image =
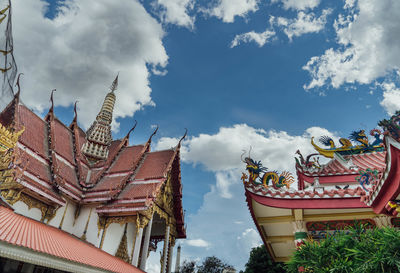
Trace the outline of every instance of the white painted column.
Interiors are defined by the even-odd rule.
[[[176,264],[175,265],[175,272],[178,273],[180,272],[180,259],[181,247],[180,244],[177,248]]]
[[[132,264],[135,266],[139,265],[138,264],[139,256],[140,252],[140,248],[143,235],[143,228],[139,228],[139,230],[137,234],[136,233],[136,238],[135,243]]]
[[[163,255],[163,262],[162,266],[161,273],[166,273],[167,265],[168,253],[169,247],[170,228],[169,224],[168,226],[167,224],[166,230],[164,242]]]
[[[142,252],[141,260],[140,265],[140,269],[144,271],[145,271],[146,267],[146,263],[148,255],[148,251],[149,247],[151,232],[152,228],[153,214],[146,228],[145,236],[144,241]]]
[[[167,273],[171,273],[172,263],[173,253],[174,245],[173,247],[172,242],[170,242],[170,246],[168,256],[169,256],[168,259],[168,269]]]

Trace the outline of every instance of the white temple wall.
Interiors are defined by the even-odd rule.
[[[66,206],[64,206],[57,209],[56,214],[49,222],[45,222],[49,225],[58,228],[63,216]],[[69,207],[68,208],[69,210]]]
[[[27,205],[23,202],[22,201],[18,201],[12,206],[14,209],[16,213],[20,214],[38,221],[40,221],[42,217],[41,210],[37,208],[33,208],[29,209]]]
[[[89,215],[90,209],[89,207],[82,207],[80,211],[80,213],[77,219],[76,220],[75,224],[72,228],[72,234],[73,234],[78,237],[81,237],[83,234],[86,224]],[[93,214],[93,211],[92,212]]]
[[[112,255],[115,255],[122,237],[124,229],[124,225],[120,225],[119,223],[113,223],[111,224],[110,224],[106,232],[106,234],[104,238],[104,241],[102,250],[103,250]]]
[[[128,254],[131,255],[133,247],[133,243],[134,237],[136,234],[136,224],[134,223],[128,223],[127,230],[127,238]]]
[[[69,202],[68,208],[65,215],[64,220],[62,227],[62,231],[63,230],[69,233],[72,233],[74,229],[73,224],[74,220],[74,216],[76,207],[76,204],[72,202]],[[65,211],[60,209],[60,213],[62,210],[62,214],[65,213],[63,212]],[[60,221],[57,226],[57,228],[60,223]],[[57,213],[59,213],[58,211]]]
[[[97,226],[98,220],[98,215],[95,209],[96,208],[93,208],[87,230],[86,235],[86,240],[94,245],[94,246],[99,247],[101,238],[102,230],[100,232],[98,237],[98,224]]]

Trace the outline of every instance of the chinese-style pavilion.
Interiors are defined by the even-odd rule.
[[[356,131],[351,134],[349,139],[343,138],[339,139],[341,146],[337,147],[330,137],[324,136],[319,139],[320,147],[312,137],[311,143],[315,148],[317,152],[304,158],[298,150],[296,160],[297,188],[289,186],[296,180],[289,172],[278,173],[269,171],[258,162],[248,157],[244,159],[248,173],[242,176],[247,204],[252,217],[264,243],[275,261],[287,261],[294,250],[309,238],[319,239],[357,223],[362,224],[367,228],[390,226],[400,227],[400,221],[396,216],[400,210],[400,110],[388,120],[384,120],[379,123],[383,130],[374,129],[370,133],[372,140],[369,140],[364,130]],[[319,163],[320,155],[329,159],[325,165]],[[322,149],[322,145],[328,146]]]
[[[20,102],[19,90],[9,104],[0,114],[0,272],[17,272],[15,266],[24,272],[36,272],[34,268],[50,268],[56,270],[50,272],[142,272],[145,268],[149,250],[155,250],[158,242],[164,241],[161,262],[161,273],[171,272],[172,256],[175,240],[186,237],[181,197],[182,191],[180,168],[180,141],[174,149],[152,152],[150,148],[152,134],[145,144],[129,145],[129,137],[134,127],[121,139],[113,140],[111,134],[111,125],[118,81],[117,75],[94,122],[86,132],[77,125],[78,118],[75,104],[75,116],[68,127],[55,116],[52,97],[52,106],[43,120]]]

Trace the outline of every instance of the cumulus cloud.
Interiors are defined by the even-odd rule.
[[[194,27],[195,18],[188,13],[193,10],[195,4],[194,0],[158,0],[153,2],[153,6],[158,10],[158,14],[163,22],[172,24],[193,29]]]
[[[196,247],[200,247],[205,248],[209,246],[210,244],[206,241],[202,239],[189,239],[185,240],[186,241],[184,242],[188,245]]]
[[[330,9],[326,9],[322,11],[322,15],[318,17],[312,12],[306,13],[302,11],[298,12],[297,17],[298,18],[290,19],[282,17],[276,17],[275,24],[283,29],[283,31],[288,37],[291,42],[293,37],[297,37],[307,33],[316,33],[324,29],[326,22],[327,16],[333,11]]]
[[[381,106],[385,109],[388,114],[388,115],[392,115],[398,110],[400,110],[400,88],[395,85],[394,83],[390,82],[385,82],[380,85],[383,90],[383,99],[380,103]]]
[[[199,210],[186,216],[186,222],[188,226],[188,239],[207,238],[207,242],[211,242],[207,248],[207,256],[215,255],[238,268],[243,268],[248,259],[251,248],[260,244],[261,240],[255,228],[246,205],[243,186],[240,180],[241,174],[245,168],[245,164],[240,160],[244,149],[247,156],[251,146],[251,157],[256,160],[261,160],[264,166],[272,170],[282,171],[287,170],[295,174],[295,165],[294,156],[297,149],[301,148],[303,155],[315,152],[310,143],[311,136],[331,135],[336,141],[336,136],[325,129],[318,127],[307,128],[302,135],[291,135],[284,131],[266,130],[254,128],[245,124],[237,124],[230,127],[222,127],[214,134],[201,134],[197,136],[192,136],[183,141],[181,157],[183,162],[203,167],[215,175],[215,179],[212,183],[210,192],[206,193],[203,198],[203,202]],[[204,248],[184,244],[183,259],[193,260],[204,255]],[[178,138],[164,138],[155,143],[155,150],[166,149],[176,145]]]
[[[207,14],[214,16],[220,19],[226,23],[233,23],[236,16],[242,17],[246,17],[248,13],[257,11],[259,7],[258,6],[260,0],[219,0],[217,4],[213,8],[202,10]]]
[[[335,26],[337,39],[338,48],[328,48],[323,55],[312,57],[303,68],[311,74],[311,81],[303,87],[309,89],[322,86],[327,85],[337,88],[346,83],[351,83],[368,84],[380,77],[384,77],[399,69],[400,65],[400,22],[398,19],[400,15],[400,2],[395,0],[382,1],[376,0],[366,0],[362,1],[346,1],[345,6],[346,14],[340,14],[335,22]]]
[[[38,0],[26,0],[14,2],[13,26],[16,58],[20,70],[25,75],[22,81],[22,101],[39,112],[49,106],[48,98],[52,89],[56,88],[55,104],[59,106],[69,106],[78,99],[79,120],[84,126],[88,126],[94,119],[111,84],[118,71],[120,72],[119,84],[114,114],[114,118],[130,116],[145,105],[153,105],[149,83],[150,69],[165,68],[168,62],[168,58],[162,40],[165,35],[161,25],[147,13],[143,6],[136,0],[109,1],[105,0],[71,0],[63,2],[54,19],[49,19],[44,16],[48,4],[44,1]]]
[[[289,9],[299,10],[312,9],[318,6],[320,2],[320,0],[273,0],[270,2],[274,3],[281,2],[283,5],[284,9],[288,10]]]
[[[275,36],[275,32],[272,30],[268,29],[263,32],[259,33],[252,31],[249,32],[236,35],[232,42],[231,43],[230,47],[232,48],[237,46],[242,42],[246,43],[250,42],[254,42],[260,47],[261,47],[269,41]]]

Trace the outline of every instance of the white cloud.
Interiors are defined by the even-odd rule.
[[[210,244],[206,241],[202,239],[188,239],[184,241],[186,242],[185,243],[190,246],[206,248],[209,247]]]
[[[301,11],[297,13],[297,18],[293,19],[289,19],[281,17],[276,18],[275,24],[282,28],[284,32],[288,37],[291,42],[292,38],[297,36],[297,37],[307,33],[316,33],[324,29],[326,23],[326,19],[328,15],[333,11],[329,9],[324,9],[320,17],[316,17],[316,16],[313,12],[307,13]]]
[[[380,85],[384,92],[383,93],[383,99],[380,103],[380,104],[386,111],[390,116],[394,114],[397,110],[400,110],[400,88],[399,88],[393,83],[385,82]]]
[[[205,13],[218,18],[227,23],[233,23],[236,16],[242,17],[246,17],[248,13],[257,11],[260,0],[219,0],[217,4],[213,7],[211,9],[203,10]]]
[[[381,0],[365,0],[363,1],[347,1],[345,7],[348,14],[341,14],[335,22],[338,47],[337,49],[331,48],[327,49],[323,55],[312,57],[303,68],[305,70],[309,72],[312,78],[310,83],[303,87],[307,89],[328,85],[337,88],[346,83],[351,83],[369,84],[379,77],[383,77],[399,70],[400,66],[400,22],[398,19],[400,16],[400,2],[395,0],[379,1]]]
[[[320,2],[320,0],[273,0],[270,2],[274,3],[278,2],[282,2],[284,9],[290,9],[299,10],[312,9],[318,6]]]
[[[68,106],[77,100],[79,113],[78,120],[87,126],[93,121],[110,86],[116,74],[120,71],[119,84],[114,114],[114,118],[130,116],[145,105],[153,105],[149,83],[150,69],[164,68],[169,61],[162,40],[165,35],[161,25],[147,13],[143,6],[136,0],[109,1],[105,0],[67,0],[53,20],[44,17],[47,5],[45,1],[35,0],[26,0],[14,2],[13,26],[16,60],[19,67],[19,71],[24,73],[21,83],[22,87],[22,99],[25,104],[39,111],[49,106],[48,100],[51,90],[56,88],[55,99],[56,105]]]
[[[237,46],[242,42],[246,43],[254,41],[259,47],[261,47],[275,36],[275,32],[272,30],[268,29],[261,33],[257,33],[253,31],[236,35],[232,42],[231,43],[230,47],[232,48]]]
[[[154,3],[155,8],[158,9],[159,16],[164,23],[169,23],[174,24],[192,29],[194,28],[195,17],[189,15],[189,13],[194,7],[194,0],[156,0]]]
[[[329,135],[336,139],[334,135],[325,129],[317,127],[308,128],[302,135],[291,135],[283,131],[257,129],[245,124],[237,124],[230,127],[222,127],[214,134],[201,134],[197,136],[192,136],[183,141],[181,157],[183,162],[201,166],[215,175],[215,180],[212,184],[210,192],[206,193],[203,198],[203,202],[199,210],[186,216],[186,223],[188,227],[188,240],[193,240],[204,237],[210,244],[207,249],[207,256],[215,255],[238,269],[242,269],[247,261],[251,248],[260,244],[261,240],[255,228],[245,201],[243,185],[240,180],[241,174],[245,168],[245,164],[241,161],[242,149],[248,152],[251,146],[251,157],[256,160],[261,160],[264,166],[272,170],[282,171],[287,170],[295,174],[295,164],[294,157],[296,150],[300,148],[304,155],[309,154],[315,151],[310,143],[311,136]],[[204,248],[184,244],[182,259],[194,260],[198,257],[204,257]],[[164,149],[176,145],[178,138],[161,138],[155,145],[155,149]],[[183,177],[183,186],[185,186],[185,178]]]

